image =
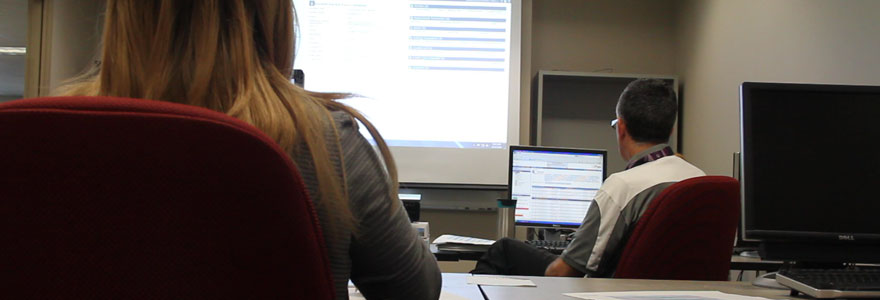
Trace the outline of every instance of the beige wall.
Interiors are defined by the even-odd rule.
[[[530,124],[529,122],[531,110],[530,100],[531,90],[531,80],[532,76],[531,72],[532,46],[532,14],[534,1],[530,0],[522,0],[521,49],[520,104],[520,119],[519,140],[521,145],[525,145],[529,143],[530,137]]]
[[[608,0],[596,1],[574,0],[538,0],[533,2],[531,77],[539,70],[557,70],[590,72],[609,69],[616,73],[639,73],[668,74],[674,71],[675,46],[674,42],[675,6],[672,0],[647,1],[639,0]]]
[[[575,0],[525,0],[524,4],[523,53],[523,84],[521,100],[521,144],[527,144],[530,131],[530,121],[533,80],[539,70],[556,70],[586,72],[601,72],[675,75],[675,0],[642,1],[638,0],[605,0],[597,1]]]
[[[43,95],[58,87],[65,81],[81,73],[97,58],[98,46],[100,42],[101,30],[100,26],[103,12],[103,0],[76,1],[72,0],[46,0],[43,5],[49,5],[47,18],[48,32],[48,39],[43,41],[51,43],[45,48],[49,51],[48,55],[43,55],[45,60],[42,64],[44,77],[41,81]]]
[[[522,138],[528,137],[531,90],[531,79],[540,70],[594,71],[611,69],[616,73],[646,73],[679,75],[683,86],[683,144],[682,151],[688,159],[711,174],[729,175],[732,171],[732,153],[739,150],[738,87],[742,81],[806,82],[880,85],[880,13],[880,1],[864,0],[748,0],[728,1],[718,0],[640,1],[535,0],[525,2],[526,15],[531,15],[531,24],[523,32],[532,36],[524,37],[523,70],[529,81],[523,81]]]
[[[709,173],[728,175],[732,172],[732,153],[739,150],[738,87],[744,81],[835,83],[880,85],[880,7],[880,1],[862,0],[726,0],[685,0],[680,2],[678,31],[679,43],[677,68],[684,86],[683,150],[688,159]]]
[[[20,97],[22,96],[14,96],[4,95],[0,95],[0,103],[7,101],[18,99],[22,98]]]

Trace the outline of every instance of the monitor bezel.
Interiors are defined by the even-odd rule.
[[[603,160],[603,168],[602,173],[603,183],[607,179],[608,155],[606,150],[598,149],[573,148],[561,147],[530,146],[513,145],[509,146],[508,179],[508,198],[512,200],[512,181],[513,159],[513,153],[518,150],[533,151],[555,152],[562,153],[580,153],[601,155]],[[577,228],[581,225],[579,224],[574,225],[568,224],[538,223],[514,221],[516,226],[524,226],[538,228]]]
[[[753,201],[751,186],[752,162],[748,159],[753,147],[751,133],[755,130],[752,126],[752,105],[754,101],[752,94],[755,90],[772,91],[858,93],[880,94],[880,86],[841,85],[825,84],[751,82],[743,82],[740,88],[740,120],[741,182],[741,218],[744,241],[768,242],[789,241],[796,242],[800,241],[808,242],[855,244],[880,244],[880,234],[844,232],[826,232],[775,230],[769,230],[757,228],[750,221],[750,205]]]

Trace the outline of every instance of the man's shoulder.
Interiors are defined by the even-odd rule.
[[[623,174],[629,170],[611,174],[603,183],[597,193],[595,200],[600,202],[605,201],[611,201],[616,203],[622,201],[621,196],[625,195],[627,191],[631,189],[626,174]]]
[[[633,194],[650,187],[661,183],[672,182],[676,182],[693,177],[706,176],[704,172],[695,166],[680,158],[675,156],[668,156],[630,169],[615,173],[608,177],[603,184],[601,190],[609,196]]]
[[[686,177],[705,176],[705,173],[697,167],[681,158],[676,156],[667,156],[662,158],[633,168],[619,173],[620,177],[631,179],[636,179],[651,180],[655,179],[662,180],[670,177],[675,178]]]
[[[676,156],[663,157],[668,159],[663,162],[667,162],[665,164],[658,166],[663,168],[667,168],[680,173],[685,176],[691,177],[706,176],[705,172],[696,166],[687,161],[680,157]]]

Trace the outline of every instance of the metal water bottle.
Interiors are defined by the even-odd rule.
[[[513,238],[515,234],[515,223],[514,216],[516,204],[516,200],[510,199],[497,199],[498,214],[497,221],[498,222],[497,229],[499,239],[507,237]]]

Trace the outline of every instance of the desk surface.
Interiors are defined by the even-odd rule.
[[[759,258],[745,257],[735,254],[731,258],[731,270],[744,270],[767,271],[776,271],[784,264],[780,261],[767,261]],[[431,244],[430,248],[435,257],[439,261],[478,260],[483,254],[483,252],[466,252],[444,251],[438,250],[435,244]]]
[[[682,290],[705,291],[719,291],[727,293],[751,296],[767,297],[773,299],[803,299],[790,297],[788,290],[778,290],[756,287],[749,283],[722,281],[691,281],[657,280],[611,279],[585,278],[564,278],[517,276],[509,276],[515,278],[529,279],[533,281],[538,287],[514,287],[480,286],[488,299],[522,300],[529,299],[547,299],[572,300],[573,298],[562,295],[562,293],[585,292],[639,291],[658,291],[665,290],[669,291]]]
[[[753,257],[746,257],[734,254],[731,259],[731,270],[741,270],[772,271],[776,271],[783,265],[783,261],[778,261],[762,260],[761,258]]]
[[[474,285],[468,285],[465,278],[471,276],[471,274],[465,273],[443,273],[442,276],[443,283],[442,284],[442,289],[441,300],[445,298],[453,298],[449,296],[452,295],[470,300],[485,300],[478,286]]]

